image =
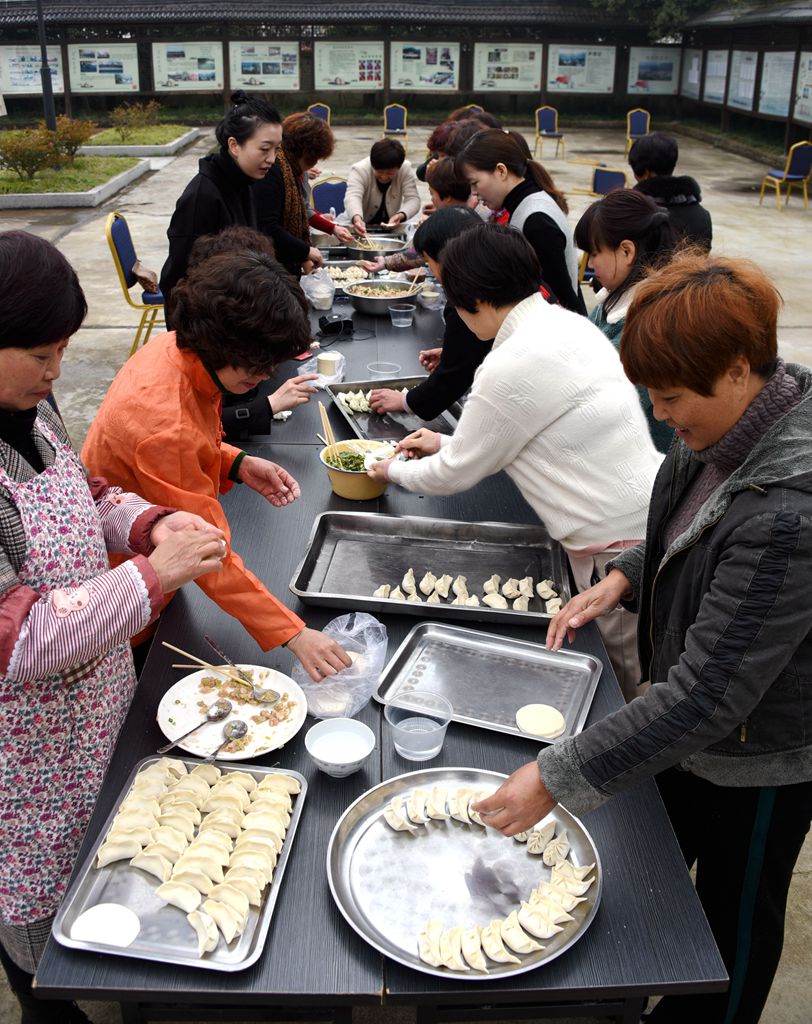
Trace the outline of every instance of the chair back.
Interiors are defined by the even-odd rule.
[[[627,136],[637,136],[647,134],[650,129],[650,113],[646,110],[642,108],[635,108],[627,112]]]
[[[136,262],[137,258],[127,223],[125,218],[116,212],[112,212],[108,217],[106,224],[106,236],[120,280],[122,287],[127,295],[137,280],[132,269]]]
[[[384,107],[384,131],[396,133],[401,132],[405,132],[407,120],[407,108],[401,104],[393,103]]]
[[[806,141],[802,141],[793,145],[789,151],[785,171],[785,175],[790,175],[802,177],[808,177],[812,171],[812,142]]]
[[[538,134],[553,133],[557,133],[558,129],[557,121],[558,119],[558,113],[556,108],[549,106],[541,106],[535,110],[536,124],[536,129]]]
[[[484,113],[484,109],[482,106],[475,104],[469,104],[464,108],[470,110],[475,113]]]
[[[596,166],[593,173],[592,189],[593,193],[599,195],[605,195],[612,191],[626,188],[627,184],[626,174],[623,170],[610,168],[603,166]]]
[[[311,193],[314,208],[320,213],[329,213],[332,207],[337,215],[343,212],[345,208],[345,197],[347,186],[347,179],[338,177],[333,177],[320,180],[311,186]]]
[[[317,102],[307,106],[307,111],[315,116],[320,118],[325,121],[329,126],[331,119],[331,108],[328,104]]]

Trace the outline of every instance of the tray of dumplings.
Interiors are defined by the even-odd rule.
[[[328,880],[333,898],[349,925],[378,951],[404,965],[430,975],[468,981],[486,981],[533,970],[561,955],[583,936],[597,914],[602,892],[602,870],[596,845],[583,824],[560,805],[530,830],[511,839],[486,826],[471,805],[495,791],[507,776],[479,769],[442,767],[413,772],[383,782],[358,798],[339,819],[331,836],[327,857]]]
[[[357,512],[325,512],[316,517],[306,552],[288,587],[304,602],[353,610],[414,615],[435,618],[543,626],[570,596],[566,557],[560,545],[551,539],[544,527],[504,523],[480,523]]]
[[[371,411],[368,402],[371,391],[375,389],[390,389],[402,392],[425,382],[427,375],[419,376],[337,383],[328,385],[326,389],[337,408],[355,435],[362,439],[399,441],[420,428],[425,428],[447,435],[453,434],[462,411],[462,405],[457,401],[447,410],[434,419],[427,422],[411,412],[393,412],[380,415]]]
[[[172,757],[148,757],[136,765],[87,860],[70,887],[53,925],[54,938],[71,948],[227,972],[246,969],[260,958],[306,795],[307,781],[297,772],[250,765],[237,768]]]

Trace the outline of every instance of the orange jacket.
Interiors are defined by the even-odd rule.
[[[130,358],[117,374],[95,418],[81,454],[90,471],[152,502],[196,513],[225,532],[229,547],[221,572],[201,576],[196,582],[218,605],[241,622],[264,651],[279,645],[297,635],[305,623],[273,596],[230,547],[230,529],[218,497],[233,487],[229,474],[241,450],[222,442],[221,396],[217,386],[196,355],[176,346],[174,331],[157,336]]]

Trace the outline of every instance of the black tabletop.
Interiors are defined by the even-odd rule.
[[[360,772],[346,779],[331,779],[313,768],[304,749],[305,728],[282,749],[258,761],[301,771],[311,784],[263,954],[256,966],[233,974],[175,967],[66,949],[50,941],[37,974],[37,988],[43,996],[105,999],[242,1004],[285,1003],[341,1004],[370,1002],[499,1004],[619,998],[675,991],[683,993],[725,988],[726,975],[654,783],[647,783],[607,803],[584,819],[601,855],[604,874],[603,900],[591,928],[567,953],[539,969],[513,978],[472,985],[422,974],[384,958],[354,933],[336,908],[326,880],[326,849],[334,824],[346,807],[371,786],[417,767],[397,756],[387,738],[374,702],[358,715],[377,733],[377,751]],[[303,553],[315,516],[326,510],[358,510],[454,519],[537,523],[535,515],[504,473],[450,498],[423,497],[392,486],[379,501],[358,504],[335,497],[317,458],[318,410],[311,401],[265,439],[255,439],[244,447],[280,463],[300,481],[303,497],[292,506],[275,510],[253,491],[238,485],[224,499],[234,547],[266,585],[315,628],[335,617],[336,610],[300,605],[287,586]],[[80,864],[137,760],[154,752],[164,741],[154,717],[162,693],[183,674],[170,667],[176,657],[159,644],[162,639],[206,657],[202,634],[212,634],[236,661],[265,664],[289,673],[293,657],[282,649],[263,654],[242,627],[190,584],[173,601],[164,614],[79,857]],[[439,316],[420,310],[414,329],[394,330],[386,319],[355,316],[356,325],[370,336],[340,343],[348,361],[346,380],[366,378],[366,364],[380,358],[400,364],[404,375],[418,372],[418,349],[433,346],[443,333]],[[508,773],[536,756],[532,741],[452,723],[441,755],[429,765],[473,766]],[[620,706],[622,697],[594,625],[580,631],[576,649],[600,657],[605,667],[588,720],[595,721]],[[419,619],[386,615],[390,654]],[[499,626],[493,632],[543,642],[537,628]],[[344,420],[335,411],[331,418],[337,436],[348,436]],[[299,367],[293,363],[282,371],[294,375]]]

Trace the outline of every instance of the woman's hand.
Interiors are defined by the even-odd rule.
[[[538,764],[534,761],[524,765],[512,774],[492,796],[471,804],[472,809],[481,815],[486,824],[509,836],[529,829],[549,813],[557,803],[543,784],[539,773]]]
[[[406,220],[406,215],[402,212],[398,212],[391,217],[384,225],[386,227],[395,227],[405,222]]]
[[[163,594],[171,592],[188,582],[204,574],[220,570],[227,551],[226,543],[222,536],[217,537],[212,529],[184,528],[168,534],[156,547],[148,558],[157,576]]]
[[[572,598],[555,616],[549,624],[546,642],[548,650],[560,651],[565,635],[571,644],[575,638],[575,630],[590,621],[613,610],[624,596],[631,595],[631,586],[627,577],[618,569],[612,569],[605,579]]]
[[[364,260],[360,261],[363,269],[370,273],[377,273],[383,271],[385,268],[385,257],[380,256],[373,260]]]
[[[150,534],[150,543],[156,547],[175,533],[186,530],[205,532],[222,541],[225,537],[224,532],[196,514],[184,511],[177,511],[158,520],[153,527]]]
[[[355,237],[349,229],[341,225],[335,225],[332,233],[337,239],[346,245],[354,241]]]
[[[364,220],[359,214],[352,217],[351,224],[353,228],[354,228],[358,235],[363,236],[367,235],[367,228]]]
[[[317,178],[321,175],[322,171],[318,166],[310,167],[306,172],[309,180],[313,180]]]
[[[434,371],[439,364],[442,353],[442,347],[420,351],[418,358],[420,365],[430,373]]]
[[[309,381],[318,379],[318,374],[303,374],[288,380],[275,391],[268,398],[272,414],[292,409],[309,401],[311,395],[316,393],[316,389],[309,385]]]
[[[367,471],[367,475],[372,479],[379,482],[389,481],[389,467],[394,460],[392,459],[381,460],[371,463]]]
[[[440,448],[440,434],[425,428],[421,428],[405,438],[396,445],[396,451],[405,453],[408,458],[419,458],[425,455],[431,455],[437,453]]]
[[[336,641],[319,631],[306,627],[302,631],[288,642],[287,647],[300,662],[305,670],[314,681],[318,682],[352,665],[351,659]]]
[[[300,496],[300,488],[295,479],[285,470],[276,464],[268,460],[253,456],[246,456],[239,465],[238,476],[241,481],[262,495],[276,508],[290,504]]]
[[[369,403],[374,412],[381,414],[388,412],[404,412],[403,400],[403,396],[401,392],[386,388],[372,390],[369,399]]]
[[[313,268],[318,268],[322,266],[324,262],[324,255],[317,247],[311,247],[308,254],[307,261],[313,265]]]

